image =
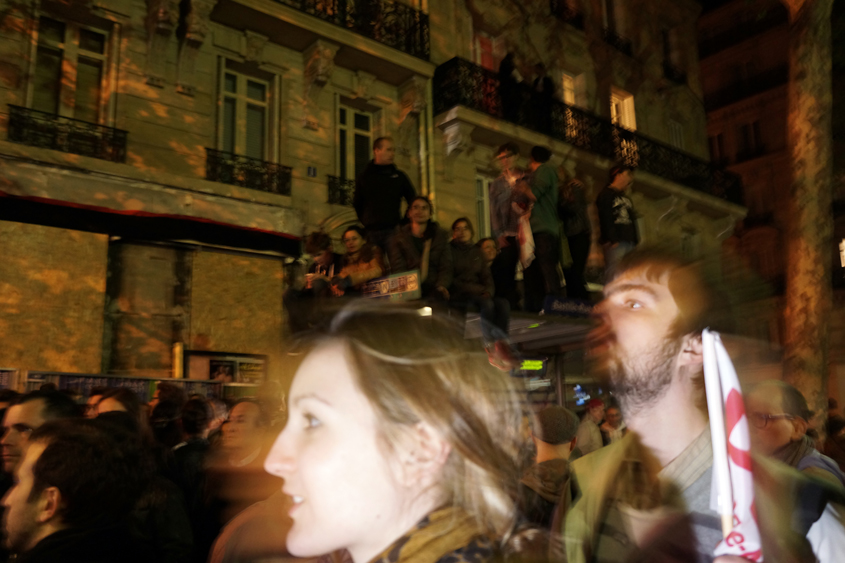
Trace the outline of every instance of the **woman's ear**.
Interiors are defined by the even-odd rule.
[[[421,484],[428,485],[435,482],[451,451],[451,446],[432,426],[425,422],[421,421],[412,426],[398,447],[402,449],[400,456],[402,463],[400,479],[403,485],[408,486]]]

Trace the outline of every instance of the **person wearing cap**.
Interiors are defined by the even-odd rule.
[[[535,464],[525,471],[520,482],[520,510],[528,521],[546,529],[550,528],[557,506],[562,503],[564,512],[571,499],[569,486],[570,480],[569,460],[576,457],[576,435],[579,425],[578,417],[568,409],[556,405],[545,408],[536,415],[532,430],[532,438],[537,452]]]
[[[577,431],[577,443],[583,455],[586,455],[603,447],[603,442],[599,423],[603,420],[605,412],[605,405],[601,399],[595,398],[587,402],[586,411],[580,424]]]
[[[604,253],[606,270],[611,271],[615,268],[621,258],[635,248],[639,241],[639,237],[633,205],[627,192],[633,183],[633,168],[623,164],[612,167],[609,172],[609,184],[597,195],[596,204],[600,228],[600,241]]]

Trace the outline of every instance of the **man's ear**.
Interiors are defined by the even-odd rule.
[[[791,420],[793,428],[793,431],[791,435],[791,441],[796,441],[801,439],[806,434],[808,426],[808,422],[800,417],[796,417]]]
[[[698,367],[703,365],[703,347],[701,333],[697,334],[689,334],[683,337],[679,363],[680,366],[685,366]]]
[[[38,503],[38,510],[37,521],[40,523],[46,523],[57,519],[62,500],[60,489],[54,487],[48,487],[42,491]]]
[[[401,476],[402,484],[408,486],[421,483],[430,484],[434,482],[445,464],[451,451],[451,445],[444,439],[428,423],[420,421],[413,426],[406,437],[399,446],[402,450],[401,454],[402,466]]]
[[[576,446],[577,442],[577,436],[571,440],[569,446],[570,446],[569,449],[570,452],[574,450]]]

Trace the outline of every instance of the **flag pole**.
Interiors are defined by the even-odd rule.
[[[713,467],[716,477],[719,510],[722,522],[723,537],[727,537],[731,533],[733,526],[733,496],[731,484],[724,410],[722,388],[717,358],[714,333],[707,329],[703,330],[702,337],[704,368],[704,377],[709,416],[713,453]]]

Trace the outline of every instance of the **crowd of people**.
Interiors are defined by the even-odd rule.
[[[417,272],[421,298],[433,306],[463,312],[471,309],[480,312],[483,337],[491,364],[509,371],[516,364],[507,341],[510,311],[521,310],[537,314],[547,308],[550,298],[563,297],[591,300],[584,275],[593,238],[586,185],[550,163],[552,152],[539,145],[532,148],[527,169],[517,167],[520,150],[515,143],[504,144],[496,151],[495,162],[501,172],[489,186],[491,236],[476,241],[472,221],[465,216],[453,221],[450,232],[433,219],[432,201],[416,192],[407,175],[394,165],[395,147],[392,138],[382,136],[373,142],[373,158],[356,180],[353,204],[360,224],[349,227],[341,237],[347,253],[336,254],[329,234],[313,231],[304,241],[304,251],[311,261],[302,284],[289,288],[283,296],[292,333],[300,333],[319,325],[332,297],[361,296],[366,284],[387,275]],[[608,267],[612,267],[637,245],[638,237],[633,206],[626,192],[632,184],[633,169],[622,165],[611,168],[609,182],[596,199],[602,243]],[[522,292],[518,288],[517,279],[522,271]]]
[[[596,309],[596,324],[587,342],[595,373],[612,393],[587,400],[582,418],[562,406],[532,407],[509,373],[491,368],[481,350],[448,315],[420,316],[417,306],[383,305],[366,300],[351,300],[320,333],[300,343],[288,361],[298,363],[286,409],[274,395],[230,403],[186,394],[180,386],[163,381],[148,404],[127,388],[95,389],[84,399],[55,389],[2,394],[5,557],[30,562],[173,561],[252,562],[312,560],[361,563],[531,561],[837,562],[845,551],[845,476],[836,461],[818,449],[806,401],[796,389],[780,381],[762,382],[745,391],[760,550],[740,559],[713,555],[724,536],[713,487],[713,457],[702,377],[702,330],[729,331],[728,301],[702,269],[666,253],[641,249],[622,257]],[[839,416],[832,405],[828,443],[840,444]],[[456,245],[466,244],[467,223],[457,225]],[[469,281],[480,250],[461,269]],[[481,290],[468,281],[468,295]]]

